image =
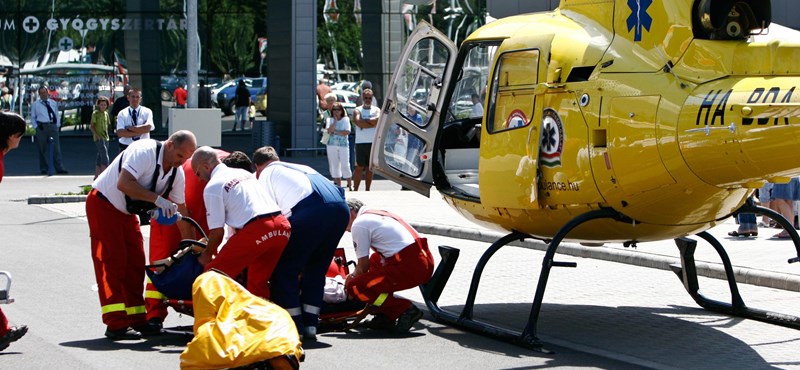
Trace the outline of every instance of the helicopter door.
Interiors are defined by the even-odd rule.
[[[457,51],[455,45],[443,34],[426,22],[421,22],[409,37],[398,63],[388,89],[371,150],[371,164],[373,171],[391,180],[426,196],[430,195],[430,188],[433,184],[432,163],[432,156],[444,94],[440,94],[443,88],[448,85]]]
[[[539,208],[536,179],[538,170],[540,130],[541,125],[538,117],[542,117],[542,90],[537,88],[541,51],[537,49],[504,51],[496,61],[491,84],[491,92],[487,98],[486,130],[487,134],[481,140],[481,153],[479,167],[479,182],[481,190],[481,202],[484,206],[507,208]]]

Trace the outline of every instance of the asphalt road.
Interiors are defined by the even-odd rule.
[[[578,264],[577,268],[555,269],[550,279],[541,316],[539,336],[556,355],[547,355],[441,325],[427,313],[408,336],[396,337],[368,331],[320,335],[320,342],[306,346],[305,369],[529,369],[547,367],[616,369],[625,368],[685,368],[708,369],[731,368],[800,368],[799,331],[702,311],[691,299],[671,272],[586,258],[563,257]],[[176,369],[187,339],[173,335],[131,343],[111,343],[104,338],[89,251],[88,231],[81,204],[25,205],[26,195],[59,191],[87,183],[89,177],[6,177],[0,187],[0,222],[4,236],[0,242],[0,268],[12,271],[15,277],[12,293],[18,302],[2,307],[13,324],[28,324],[30,333],[0,354],[0,368],[138,369],[143,368]],[[527,318],[543,252],[513,247],[500,250],[485,271],[475,309],[475,316],[501,326],[520,329]],[[472,269],[487,243],[429,235],[430,246],[448,245],[460,248],[463,254],[439,303],[444,307],[457,310],[463,303]],[[748,303],[766,309],[797,312],[800,305],[799,293],[747,285],[739,286]],[[407,192],[391,190],[370,193],[369,204],[380,207],[382,198],[388,205]],[[718,280],[703,279],[704,294],[726,300],[726,286]],[[192,325],[192,318],[171,313],[166,326]],[[401,294],[421,303],[418,289]],[[339,243],[349,251],[351,243],[348,235]]]

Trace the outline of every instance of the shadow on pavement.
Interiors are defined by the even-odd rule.
[[[582,351],[597,351],[600,356],[612,354],[640,360],[644,363],[679,368],[769,368],[776,365],[766,361],[753,347],[757,343],[746,343],[720,330],[741,324],[748,320],[711,313],[700,308],[679,306],[655,309],[650,307],[612,307],[584,305],[542,304],[538,333],[547,348],[556,352],[555,359],[549,366],[570,366],[557,361],[559,346],[546,341],[566,342]],[[475,305],[475,318],[503,328],[521,331],[529,315],[531,305],[522,303]],[[449,327],[429,329],[432,334],[457,342],[462,347],[484,351],[502,353],[507,356],[540,356],[537,352],[496,340],[480,341],[474,336]],[[445,310],[453,312],[461,312],[461,306],[447,306]],[[788,347],[792,347],[791,343],[777,343]]]
[[[129,341],[111,341],[105,337],[101,338],[64,342],[59,344],[66,347],[81,348],[92,351],[117,351],[121,349],[126,349],[136,351],[149,351],[163,353],[182,353],[189,341],[185,336],[179,335],[170,335],[166,334],[164,335],[149,337],[141,340]]]

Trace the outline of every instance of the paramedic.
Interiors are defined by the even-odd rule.
[[[356,254],[357,264],[353,272],[347,277],[346,288],[348,295],[363,302],[371,302],[377,309],[375,316],[367,325],[374,329],[385,329],[400,333],[408,332],[412,325],[422,317],[423,313],[409,300],[393,296],[394,292],[416,287],[427,282],[433,274],[433,259],[427,245],[427,240],[419,236],[413,228],[397,216],[385,211],[367,210],[362,202],[356,199],[348,199],[347,203],[350,211],[350,223],[346,229],[351,232]],[[370,248],[376,252],[370,256]]]
[[[280,207],[282,214],[288,218],[292,228],[292,234],[271,279],[272,300],[288,311],[294,320],[300,334],[306,340],[315,340],[322,300],[326,274],[336,249],[349,221],[349,213],[342,188],[333,184],[316,171],[307,166],[281,162],[273,147],[261,147],[253,154],[258,180]]]
[[[174,133],[163,143],[150,139],[143,139],[131,144],[126,151],[117,156],[108,168],[95,180],[86,202],[86,211],[89,227],[94,266],[102,312],[103,321],[107,326],[106,336],[112,340],[137,339],[143,335],[160,334],[161,323],[147,323],[146,318],[143,291],[145,257],[139,219],[127,210],[127,205],[135,200],[151,202],[169,218],[178,211],[186,212],[184,201],[184,176],[181,166],[191,155],[196,145],[195,135],[184,130]],[[191,228],[185,224],[180,231],[188,238],[191,234]]]
[[[203,232],[193,231],[190,238],[199,240],[203,234],[208,234],[205,205],[203,201],[203,193],[206,183],[198,179],[191,166],[191,160],[186,160],[182,166],[185,178],[185,202],[188,213],[182,213],[183,216],[188,216],[197,222]],[[169,225],[163,225],[152,219],[150,227],[149,250],[148,258],[150,263],[166,258],[173,254],[183,238],[179,228],[180,222]],[[145,290],[145,301],[148,322],[163,322],[168,313],[168,306],[164,301],[167,297],[160,293],[148,278]],[[220,160],[228,157],[230,153],[220,150],[215,150]]]
[[[288,220],[282,215],[278,206],[267,194],[266,189],[258,183],[254,174],[248,171],[236,168],[231,168],[221,163],[214,149],[204,146],[197,149],[192,157],[192,168],[200,179],[208,182],[204,191],[204,200],[207,211],[207,218],[209,230],[207,246],[199,258],[207,271],[213,268],[235,278],[247,267],[247,288],[251,293],[269,300],[269,279],[289,239],[291,228]],[[237,230],[218,254],[218,248],[222,241],[225,224]]]

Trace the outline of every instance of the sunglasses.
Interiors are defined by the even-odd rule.
[[[364,97],[363,99],[366,101],[370,101],[374,98],[370,97]]]

